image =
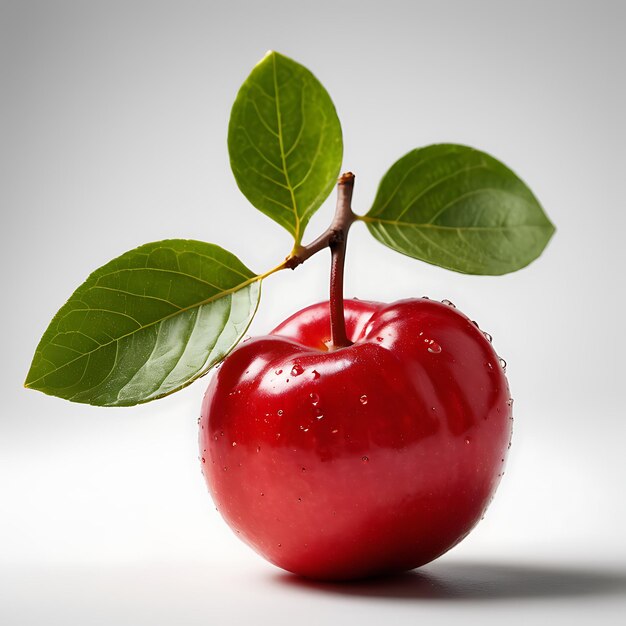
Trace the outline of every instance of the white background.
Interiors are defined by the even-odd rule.
[[[626,609],[626,550],[624,370],[624,214],[625,6],[623,2],[364,2],[0,2],[0,206],[2,278],[0,392],[0,624],[130,624],[360,623],[446,623],[462,619],[467,623],[615,622]],[[131,409],[101,409],[68,403],[21,388],[34,350],[51,317],[91,270],[140,243],[174,237],[204,239],[227,247],[258,273],[273,267],[291,249],[288,234],[250,206],[237,189],[229,168],[225,137],[230,109],[240,84],[269,47],[308,66],[329,90],[343,123],[346,169],[358,174],[353,209],[366,212],[382,175],[395,160],[414,147],[450,140],[486,150],[512,167],[533,189],[558,229],[545,254],[528,268],[504,277],[469,277],[425,265],[383,248],[358,223],[350,235],[346,295],[387,301],[421,295],[449,299],[493,334],[495,348],[506,358],[515,404],[515,435],[505,477],[486,518],[459,547],[418,573],[387,581],[338,587],[300,582],[261,560],[234,537],[213,508],[198,468],[195,431],[204,380],[165,400]],[[295,271],[268,278],[251,334],[262,334],[297,309],[326,296],[328,258],[320,254]],[[313,219],[307,234],[313,239],[331,219],[332,197]]]

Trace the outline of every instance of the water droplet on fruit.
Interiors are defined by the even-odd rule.
[[[369,462],[369,457],[365,456],[362,456],[362,461],[365,463]]]
[[[315,370],[312,371],[313,377],[316,380],[320,378],[320,373]]]
[[[256,452],[259,453],[260,453],[261,449],[261,447],[259,446],[256,447]]]
[[[514,400],[513,398],[509,398],[507,401],[507,405],[510,407],[512,407],[514,402]]]
[[[452,308],[456,308],[456,307],[451,301],[447,299],[443,299],[442,302],[443,304],[451,307]]]
[[[302,502],[302,498],[300,497],[297,498],[298,502]]]
[[[303,373],[304,370],[300,364],[296,363],[297,364],[294,364],[291,370],[291,375],[293,376],[297,376]]]
[[[276,375],[278,375],[282,374],[283,370],[281,369],[276,369],[275,372]]]
[[[383,341],[383,337],[377,336],[376,339],[378,342],[382,342]]]
[[[284,410],[280,409],[277,411],[277,415],[280,416],[282,416],[284,412],[282,411]]]
[[[478,323],[474,320],[472,320],[472,324],[473,324],[478,328],[480,328]]]
[[[469,437],[468,436],[465,440],[466,445],[467,444],[470,444],[471,441]]]
[[[236,447],[237,445],[237,443],[233,441],[232,443],[232,447]]]
[[[318,394],[313,392],[309,394],[310,400],[311,398],[311,403],[313,406],[317,406],[319,402],[319,396]]]
[[[317,417],[316,418],[319,420],[320,420],[324,417],[323,414],[319,414],[315,416]]]
[[[226,472],[228,469],[227,465],[226,467],[225,465],[223,468],[223,472],[224,471]]]
[[[363,394],[359,399],[361,404],[365,406],[368,402],[368,398],[366,394]]]
[[[282,546],[282,544],[280,543],[278,543],[278,547],[281,548]]]
[[[432,340],[431,340],[428,347],[428,352],[435,354],[437,354],[441,353],[442,349],[440,345]]]
[[[493,368],[492,364],[490,363],[492,362],[487,362],[486,364],[488,368],[488,369],[492,370]]]
[[[261,492],[260,495],[262,497],[264,497],[265,493],[264,495],[264,492]]]
[[[422,299],[428,300],[431,299],[427,296],[422,296]]]
[[[507,364],[505,360],[502,357],[498,357],[499,363],[504,373],[505,371],[506,373],[506,368]]]
[[[306,468],[304,467],[302,467],[301,470],[302,472],[306,472]]]
[[[492,343],[492,337],[488,332],[484,331],[483,330],[483,334],[485,338],[490,343]]]
[[[197,424],[199,425],[201,421],[201,420],[200,416],[197,420]]]
[[[201,460],[203,464],[207,462],[206,461],[204,457],[202,457]]]
[[[216,441],[218,440],[218,436],[216,434],[214,437],[215,442]]]

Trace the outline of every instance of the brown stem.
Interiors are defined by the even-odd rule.
[[[346,347],[352,344],[346,335],[343,293],[344,270],[347,236],[351,225],[357,219],[351,208],[351,202],[354,184],[354,174],[349,172],[344,174],[338,179],[336,212],[332,222],[325,232],[307,246],[299,246],[285,262],[283,267],[293,269],[314,254],[329,246],[331,252],[330,295],[331,349],[336,348]]]
[[[305,246],[301,245],[295,248],[291,255],[285,260],[284,267],[290,269],[294,269],[316,253],[325,248],[330,247],[332,239],[336,236],[338,232],[342,232],[345,239],[351,225],[358,217],[351,211],[351,201],[354,184],[354,174],[350,172],[344,174],[338,179],[336,211],[332,222],[328,228],[318,237],[312,242]]]
[[[331,254],[330,291],[330,314],[331,336],[331,349],[346,347],[353,344],[347,336],[345,322],[343,291],[345,256],[349,227],[354,220],[354,216],[351,210],[351,201],[354,184],[354,177],[353,173],[348,173],[339,178],[336,216],[335,216],[333,233],[329,241]]]
[[[329,303],[330,311],[331,340],[330,349],[346,347],[353,344],[347,336],[345,322],[343,292],[344,273],[346,242],[345,237],[338,236],[330,242],[331,256],[330,289],[330,299]]]

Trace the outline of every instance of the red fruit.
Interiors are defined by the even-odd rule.
[[[234,350],[213,377],[203,401],[200,440],[204,474],[214,501],[229,525],[260,554],[279,567],[304,576],[319,579],[348,579],[407,570],[424,564],[441,555],[466,536],[485,511],[502,473],[512,425],[509,389],[496,352],[477,326],[453,307],[426,299],[412,299],[389,304],[345,301],[346,329],[353,346],[329,351],[330,329],[328,302],[314,305],[293,315],[270,334],[247,341]]]

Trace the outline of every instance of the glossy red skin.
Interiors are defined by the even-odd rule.
[[[502,473],[512,427],[509,386],[492,346],[470,319],[452,307],[426,299],[411,299],[387,305],[353,300],[345,302],[347,334],[354,342],[353,346],[329,352],[326,345],[330,337],[328,303],[321,303],[298,312],[266,336],[251,339],[234,350],[214,375],[203,401],[200,434],[203,473],[219,511],[237,534],[270,562],[304,577],[329,580],[352,579],[413,569],[441,555],[465,537],[485,512]]]

